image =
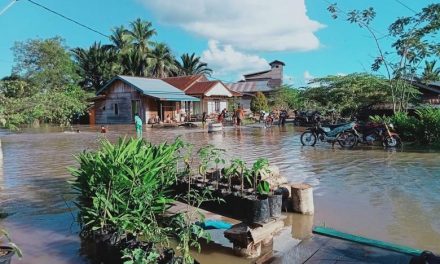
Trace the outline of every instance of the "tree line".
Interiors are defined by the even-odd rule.
[[[138,19],[129,24],[129,29],[122,26],[114,28],[107,44],[95,42],[88,48],[79,48],[69,49],[62,38],[58,37],[46,39],[32,39],[21,42],[16,42],[12,48],[15,64],[12,69],[12,74],[0,80],[0,127],[16,129],[25,124],[31,124],[35,125],[45,123],[68,125],[75,119],[83,115],[91,104],[88,99],[108,81],[116,75],[126,75],[155,78],[199,74],[211,75],[212,71],[195,53],[184,53],[178,59],[167,44],[156,42],[152,39],[157,33],[150,22]]]

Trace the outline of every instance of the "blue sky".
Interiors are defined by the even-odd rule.
[[[340,19],[333,21],[326,9],[328,2],[324,0],[216,0],[89,0],[61,1],[57,0],[33,0],[39,3],[92,27],[106,34],[111,34],[110,29],[119,25],[128,25],[130,21],[139,17],[152,22],[158,33],[154,40],[166,42],[178,57],[185,52],[194,52],[202,57],[215,70],[214,77],[226,81],[236,81],[242,74],[267,68],[267,62],[277,59],[286,62],[285,75],[286,81],[302,87],[309,78],[333,74],[344,74],[369,70],[374,57],[377,53],[373,41],[365,31]],[[63,37],[69,47],[89,47],[94,41],[109,42],[106,38],[76,25],[34,5],[26,0],[20,0],[0,16],[1,39],[0,44],[0,77],[10,74],[13,63],[13,55],[11,49],[15,41],[22,41],[33,38]],[[412,11],[400,4],[395,0],[336,0],[340,9],[347,10],[374,7],[378,15],[372,26],[379,32],[386,34],[387,26],[398,17],[413,15]],[[432,0],[399,0],[416,11],[433,2]],[[392,39],[386,37],[380,41],[385,48],[389,49]],[[0,9],[8,5],[12,0],[0,0]]]

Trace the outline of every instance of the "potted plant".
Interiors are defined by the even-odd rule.
[[[268,195],[270,217],[277,218],[281,216],[283,197],[282,193],[278,192],[277,190],[275,191],[272,190],[268,181],[261,181],[257,187],[257,191],[264,194]]]
[[[4,246],[0,244],[0,264],[10,264],[12,258],[15,253],[20,257],[21,257],[21,252],[19,248],[13,243],[12,242],[6,230],[0,227],[0,242],[4,242],[7,241],[9,245],[8,246]]]
[[[270,218],[270,212],[269,201],[267,193],[264,187],[258,186],[256,191],[254,195],[248,196],[246,200],[247,210],[247,214],[246,219],[249,224],[265,222]]]

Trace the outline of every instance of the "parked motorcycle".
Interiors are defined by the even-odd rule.
[[[302,145],[307,146],[315,146],[318,140],[334,144],[337,142],[341,147],[346,148],[350,148],[354,147],[357,143],[358,137],[355,133],[354,128],[356,124],[355,122],[348,123],[335,125],[330,125],[322,126],[319,121],[316,126],[307,129],[301,136],[301,141]]]
[[[391,131],[390,128],[392,129],[394,128],[392,124],[371,122],[364,125],[359,125],[361,124],[356,125],[354,129],[358,137],[358,143],[370,145],[373,145],[375,141],[380,141],[384,147],[397,147],[401,146],[401,141],[400,136],[396,133]]]

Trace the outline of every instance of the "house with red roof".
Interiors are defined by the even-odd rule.
[[[208,115],[215,114],[219,114],[224,109],[228,109],[228,103],[232,98],[241,96],[241,94],[232,91],[220,81],[215,80],[213,81],[208,80],[205,75],[197,75],[173,77],[163,78],[162,80],[175,87],[183,91],[186,95],[197,98],[201,101],[186,101],[183,111],[192,115],[200,115],[205,111]]]

